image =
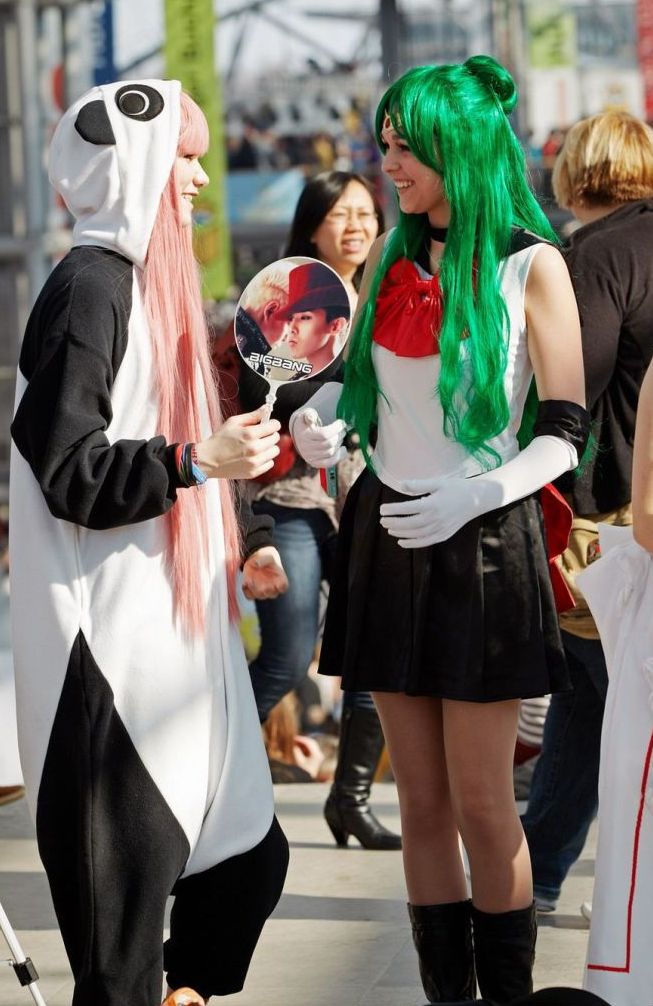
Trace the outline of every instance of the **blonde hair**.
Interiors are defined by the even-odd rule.
[[[579,121],[568,132],[553,169],[552,182],[554,194],[559,205],[568,208],[574,205],[607,206],[653,197],[653,131],[646,123],[627,112],[614,109]]]
[[[261,311],[271,301],[276,301],[284,308],[288,301],[288,294],[289,274],[293,267],[293,263],[289,262],[285,263],[277,262],[259,273],[247,286],[242,296],[241,305],[245,310]]]

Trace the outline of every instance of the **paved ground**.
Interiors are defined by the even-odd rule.
[[[321,784],[276,786],[279,816],[291,843],[291,866],[285,893],[260,942],[245,992],[220,1001],[241,1006],[420,1006],[424,1003],[406,921],[400,853],[363,851],[354,843],[346,851],[334,847],[320,812],[327,788]],[[45,878],[38,859],[31,821],[24,801],[0,808],[0,899],[26,953],[32,957],[41,975],[40,987],[48,1006],[70,1006],[72,985]],[[591,896],[594,837],[566,883],[558,912],[541,920],[536,969],[536,986],[559,984],[580,985],[587,938],[587,924],[578,911],[581,902]],[[12,970],[0,967],[0,1006],[21,1006],[32,1001],[29,993],[19,988]],[[390,783],[375,786],[374,805],[387,825],[398,827],[396,792]],[[4,956],[4,945],[0,938],[0,958]]]

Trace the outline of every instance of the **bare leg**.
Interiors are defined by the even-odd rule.
[[[461,901],[467,898],[467,888],[458,840],[458,830],[451,803],[444,750],[441,700],[427,697],[413,697],[400,694],[375,693],[374,697],[380,716],[398,790],[401,816],[404,866],[409,901],[414,905],[428,905]]]
[[[398,787],[402,824],[404,866],[409,900],[408,911],[424,989],[429,1002],[472,1001],[475,993],[475,983],[470,906],[460,850],[457,823],[453,813],[446,768],[442,721],[442,702],[437,699],[391,694],[375,694]]]
[[[442,700],[444,743],[454,813],[469,858],[474,906],[486,912],[497,913],[525,908],[532,903],[532,878],[527,845],[515,806],[512,771],[519,704],[518,700],[487,703],[477,703]]]
[[[409,900],[414,904],[432,904],[465,899],[466,885],[459,852],[457,834],[460,830],[469,858],[475,905],[483,911],[500,912],[528,906],[532,900],[532,883],[528,851],[515,806],[512,777],[512,768],[519,700],[488,703],[460,702],[377,692],[374,697],[379,711],[398,788],[404,845],[404,863]]]

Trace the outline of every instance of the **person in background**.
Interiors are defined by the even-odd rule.
[[[174,1001],[201,1006],[211,997],[240,991],[262,928],[280,895],[288,863],[288,844],[274,816],[273,792],[237,622],[236,578],[240,565],[249,595],[268,596],[285,588],[285,575],[270,537],[270,520],[248,519],[233,494],[233,481],[267,472],[278,452],[278,421],[263,421],[261,412],[222,419],[210,361],[197,266],[192,249],[192,200],[209,181],[199,162],[209,144],[204,114],[175,80],[148,80],[99,85],[73,103],[56,127],[50,150],[50,179],[75,218],[72,249],[50,274],[30,315],[20,353],[12,434],[10,493],[11,613],[21,760],[42,858],[75,982],[73,1006],[152,1006],[160,1001],[163,969]],[[165,908],[173,893],[169,938],[163,947]]]
[[[300,734],[296,697],[291,693],[287,693],[271,710],[263,725],[263,736],[273,781],[279,783],[302,782],[311,782],[320,778],[320,770],[325,757],[317,738]]]
[[[253,512],[274,517],[276,542],[289,577],[289,591],[274,601],[257,603],[261,632],[261,651],[249,666],[260,718],[264,722],[271,708],[305,676],[313,655],[319,628],[321,579],[329,579],[337,526],[336,503],[324,493],[316,468],[298,458],[287,474],[263,487],[254,495]],[[383,213],[366,179],[350,172],[335,171],[318,175],[308,181],[298,202],[284,254],[291,256],[308,256],[325,262],[341,277],[354,308],[364,262],[372,244],[383,225]],[[385,741],[371,695],[358,692],[344,695],[338,761],[334,783],[325,807],[325,817],[337,843],[344,846],[352,834],[366,849],[400,848],[401,839],[378,822],[369,805],[371,786]],[[286,429],[289,416],[325,382],[336,380],[342,375],[341,355],[317,377],[280,387],[273,413]],[[240,397],[244,408],[253,408],[264,400],[268,386],[243,366],[241,373]]]
[[[535,768],[528,806],[523,821],[532,859],[535,899],[540,911],[555,911],[563,881],[582,850],[591,823],[597,811],[601,730],[608,678],[599,632],[580,590],[575,589],[574,574],[600,557],[597,522],[626,525],[631,523],[631,472],[635,420],[640,388],[653,353],[653,133],[647,125],[626,112],[613,110],[585,119],[571,127],[553,172],[553,184],[558,203],[570,210],[582,225],[570,238],[566,256],[580,311],[587,400],[597,444],[593,458],[579,471],[557,482],[573,510],[574,522],[568,550],[561,556],[561,565],[576,596],[576,607],[561,617],[562,636],[574,691],[553,696],[545,724],[542,750]]]
[[[310,464],[328,466],[339,460],[347,423],[355,427],[369,465],[349,491],[341,521],[320,660],[320,673],[341,675],[344,689],[372,691],[382,722],[399,795],[409,912],[425,993],[431,1003],[473,1002],[477,979],[484,1001],[503,1006],[531,993],[536,927],[528,849],[515,807],[512,773],[520,699],[569,687],[543,531],[540,489],[579,462],[588,438],[578,311],[568,273],[551,229],[528,186],[523,153],[507,119],[518,99],[513,78],[492,56],[474,56],[461,65],[423,66],[408,71],[388,88],[377,109],[376,130],[384,171],[395,185],[400,210],[398,227],[376,242],[368,258],[353,335],[348,343],[344,386],[327,383],[290,420],[290,431],[299,452]],[[518,440],[528,393],[537,390],[533,420]],[[458,836],[468,853],[472,898],[470,903]]]

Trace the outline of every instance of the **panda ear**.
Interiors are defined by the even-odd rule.
[[[125,85],[116,92],[115,99],[116,104],[122,114],[131,119],[139,121],[149,121],[160,115],[165,106],[164,98],[159,91],[148,85],[138,82]]]
[[[95,145],[115,145],[116,139],[103,101],[98,99],[90,102],[83,106],[79,112],[74,124],[77,131],[84,140]]]

